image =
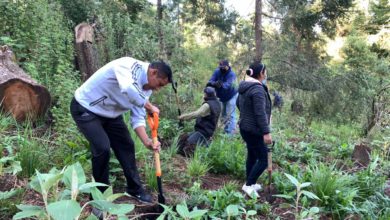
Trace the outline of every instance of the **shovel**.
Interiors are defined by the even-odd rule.
[[[265,188],[264,193],[265,191],[265,196],[267,202],[272,203],[274,202],[276,198],[272,195],[274,195],[278,194],[277,190],[273,183],[272,182],[272,151],[275,144],[275,141],[273,141],[272,145],[269,149],[267,156],[268,162],[268,169],[267,167],[268,173],[268,184]]]
[[[172,82],[172,89],[174,90],[176,101],[178,113],[179,117],[181,115],[181,111],[179,101],[177,89],[177,82]],[[181,128],[181,130],[184,126],[183,120],[179,120],[179,128]]]
[[[161,204],[165,204],[165,198],[163,195],[162,184],[161,179],[162,171],[161,173],[160,160],[160,156],[158,151],[154,151],[155,168],[156,172],[157,181],[158,187],[158,193],[159,191],[158,198],[158,202]],[[159,124],[159,117],[157,113],[153,113],[153,114],[151,117],[148,113],[147,120],[152,132],[152,139],[154,144],[157,143],[157,132]]]

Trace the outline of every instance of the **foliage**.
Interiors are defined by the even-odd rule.
[[[40,173],[38,170],[30,183],[31,188],[41,194],[44,203],[44,207],[33,205],[26,205],[22,204],[17,206],[21,211],[14,215],[13,219],[19,219],[31,217],[36,217],[39,219],[78,219],[82,211],[87,205],[91,205],[104,211],[104,216],[106,216],[107,212],[111,215],[116,215],[120,218],[124,217],[126,213],[131,211],[134,209],[134,205],[124,204],[114,204],[113,201],[124,194],[113,194],[112,189],[110,187],[103,193],[99,191],[96,187],[106,186],[105,184],[93,182],[86,182],[86,178],[83,170],[80,164],[76,163],[61,170],[61,171],[54,168],[48,173]],[[81,207],[77,200],[80,193],[92,193],[93,200],[86,203]],[[62,184],[66,187],[62,190],[59,188]]]
[[[184,202],[185,203],[176,205],[176,212],[174,212],[172,208],[168,206],[164,205],[162,205],[164,209],[164,212],[159,216],[158,220],[169,219],[173,219],[171,220],[178,219],[183,219],[187,220],[194,219],[199,219],[199,220],[206,214],[208,210],[204,210],[198,209],[196,207],[191,211],[189,211],[189,209],[186,203]]]
[[[386,181],[386,177],[379,168],[379,157],[377,156],[372,159],[372,160],[367,168],[356,173],[356,181],[355,179],[354,184],[359,190],[358,192],[359,200],[365,200],[365,199],[374,195],[378,192],[382,191],[384,185]]]
[[[203,147],[201,146],[197,146],[193,157],[187,161],[187,173],[189,177],[193,179],[198,180],[205,175],[206,175],[210,168],[209,162],[205,162],[205,158],[202,158],[199,148]]]
[[[285,173],[284,174],[295,187],[295,190],[292,192],[286,195],[274,195],[277,197],[286,198],[284,199],[292,200],[296,203],[293,207],[295,208],[295,218],[298,219],[304,219],[308,217],[310,218],[314,216],[319,212],[319,208],[317,207],[311,207],[310,209],[306,209],[303,207],[301,208],[299,204],[300,204],[301,200],[307,199],[307,198],[311,199],[320,200],[315,194],[309,191],[303,189],[308,187],[312,184],[309,182],[305,182],[301,183],[294,177],[289,174]]]
[[[208,148],[199,152],[201,157],[204,158],[204,163],[207,162],[211,167],[210,171],[217,173],[225,174],[228,173],[237,177],[242,178],[245,174],[245,161],[246,149],[243,145],[242,141],[238,139],[225,136],[221,136],[214,139]]]
[[[35,141],[31,141],[27,139],[22,138],[18,140],[19,144],[19,148],[20,147],[18,152],[16,155],[16,159],[21,162],[20,163],[22,170],[23,171],[19,174],[23,177],[31,177],[34,173],[36,169],[42,169],[47,168],[48,158],[48,156],[46,152],[44,147],[40,146],[40,144],[39,143]]]
[[[195,182],[192,187],[188,189],[189,196],[189,200],[186,202],[191,206],[203,206],[208,208],[209,210],[207,214],[209,218],[221,218],[226,219],[234,217],[237,218],[241,217],[245,217],[248,219],[252,219],[252,216],[257,215],[259,210],[260,214],[268,214],[270,211],[269,204],[259,204],[256,198],[251,198],[247,199],[239,192],[235,191],[236,186],[233,184],[227,184],[222,188],[218,190],[214,191],[210,191],[202,190],[199,183]]]
[[[322,163],[314,164],[309,167],[308,175],[306,178],[312,182],[312,192],[316,194],[320,199],[317,203],[318,206],[324,208],[324,212],[330,213],[336,218],[341,218],[345,217],[346,213],[346,209],[353,206],[354,202],[358,195],[358,191],[359,189],[353,186],[354,178],[351,176],[337,171],[334,165],[329,165]]]
[[[10,174],[14,175],[22,170],[20,163],[20,161],[16,161],[14,156],[6,156],[8,157],[4,157],[0,158],[0,176],[1,176],[6,173],[10,173]]]

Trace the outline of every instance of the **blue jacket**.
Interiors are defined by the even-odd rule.
[[[216,69],[211,77],[209,81],[209,83],[214,83],[220,80],[223,82],[222,86],[219,88],[215,88],[216,90],[217,97],[219,98],[221,102],[226,102],[230,100],[231,98],[237,94],[237,90],[234,85],[234,84],[236,80],[236,74],[232,71],[230,67],[227,73],[226,74],[222,74],[219,68]]]

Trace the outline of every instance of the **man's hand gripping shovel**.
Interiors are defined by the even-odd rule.
[[[163,195],[162,184],[161,179],[162,171],[161,173],[160,161],[160,157],[159,152],[155,150],[154,153],[155,166],[157,181],[159,194],[158,195],[158,202],[161,204],[165,204],[165,198]],[[153,144],[156,144],[158,140],[157,139],[157,134],[159,123],[159,117],[157,113],[153,113],[153,115],[148,114],[147,119],[147,120],[152,132],[152,136]]]

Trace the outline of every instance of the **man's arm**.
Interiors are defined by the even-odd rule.
[[[141,140],[145,147],[152,150],[160,151],[160,146],[161,146],[160,142],[158,142],[155,144],[154,145],[152,139],[150,139],[146,132],[146,130],[144,126],[140,126],[134,129],[137,135]]]
[[[129,75],[129,72],[132,71],[129,67],[130,65],[125,63],[124,61],[120,60],[119,62],[114,65],[113,70],[117,79],[120,88],[122,93],[127,94],[130,103],[139,107],[143,107],[146,103],[147,99],[146,95],[142,92],[142,88],[137,84],[136,80],[139,75],[137,71],[133,70],[132,75]],[[126,58],[121,58],[124,59]]]
[[[149,114],[153,114],[155,111],[158,115],[160,112],[160,111],[157,107],[153,105],[148,101],[147,101],[144,107]]]
[[[155,145],[153,145],[153,143],[146,132],[146,125],[145,121],[146,113],[145,108],[134,106],[131,109],[131,124],[137,135],[141,140],[145,147],[155,150],[159,150],[161,144],[159,142]]]
[[[210,115],[211,111],[210,110],[210,106],[206,103],[204,103],[200,108],[195,111],[185,114],[180,115],[179,118],[181,120],[188,120],[193,119],[199,117],[204,117],[208,115]]]
[[[215,70],[208,82],[207,85],[208,86],[213,86],[213,88],[218,80],[217,73],[218,75],[217,71],[219,70]]]
[[[223,89],[227,89],[231,88],[233,84],[236,79],[236,76],[234,72],[232,70],[227,77],[226,80],[227,81],[222,82],[222,87]]]

